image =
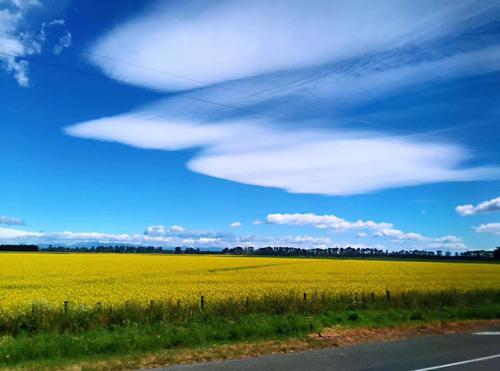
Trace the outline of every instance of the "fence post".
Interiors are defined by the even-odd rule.
[[[64,313],[67,314],[68,310],[68,302],[66,299],[64,302]]]
[[[444,333],[444,324],[443,315],[444,307],[443,309],[444,303],[443,294],[441,291],[440,300],[439,315],[440,323],[440,327],[441,333]]]
[[[389,305],[390,301],[390,291],[388,290],[386,290],[386,301]]]
[[[305,304],[307,301],[307,293],[304,292],[303,295],[303,300]]]
[[[202,311],[204,308],[205,302],[204,297],[205,296],[201,295],[200,302],[200,307]]]
[[[357,308],[358,305],[358,294],[356,291],[355,296],[355,304]]]

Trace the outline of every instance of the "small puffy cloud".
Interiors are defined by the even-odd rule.
[[[378,230],[373,233],[373,237],[379,237],[386,238],[391,241],[401,243],[411,243],[414,248],[431,249],[447,249],[462,250],[467,248],[462,238],[456,236],[450,235],[435,238],[424,236],[418,233],[410,232],[404,232],[400,230],[391,228],[392,229],[384,229]]]
[[[232,223],[229,226],[232,228],[237,228],[242,226],[242,223],[238,221],[236,221]]]
[[[396,229],[389,228],[386,228],[375,231],[373,234],[375,237],[387,237],[391,239],[400,240],[413,240],[420,241],[424,239],[424,238],[421,234],[411,232],[407,233],[404,232]]]
[[[145,234],[149,236],[157,237],[160,236],[164,236],[168,233],[178,234],[183,232],[185,231],[184,227],[176,225],[173,225],[169,227],[168,228],[162,225],[154,225],[156,226],[151,226],[147,227]]]
[[[482,224],[472,228],[474,229],[476,233],[485,233],[497,235],[500,235],[500,223],[488,223],[486,224]]]
[[[149,236],[164,236],[166,231],[166,228],[162,225],[157,225],[155,226],[151,226],[147,227],[145,234]]]
[[[58,55],[62,53],[62,52],[65,48],[69,48],[72,44],[72,35],[67,30],[64,35],[60,37],[59,38],[58,42],[54,45],[53,50],[54,54]]]
[[[262,221],[260,220],[254,220],[253,223],[255,225],[261,225],[262,223]]]
[[[405,242],[413,244],[404,248],[411,249],[452,249],[459,250],[467,248],[460,237],[448,236],[436,238],[423,237],[418,239],[405,240],[402,236],[402,232],[389,232],[385,234],[398,235],[400,239],[387,238],[391,241],[395,241],[399,244],[394,246],[376,243],[372,245],[368,244],[353,243],[349,241],[335,241],[331,237],[323,236],[297,235],[274,236],[258,235],[238,235],[230,233],[219,233],[212,231],[185,231],[175,234],[168,234],[168,229],[161,226],[150,226],[144,234],[122,233],[121,234],[100,232],[75,232],[69,231],[50,233],[29,231],[12,228],[0,228],[0,243],[23,243],[46,244],[72,246],[87,245],[117,244],[143,246],[160,246],[166,248],[182,247],[219,248],[242,246],[252,246],[256,248],[271,246],[283,246],[298,247],[307,249],[316,248],[345,248],[349,246],[355,248],[400,249],[400,244]],[[500,222],[496,229],[500,229]],[[408,237],[412,234],[404,234]]]
[[[108,244],[140,245],[145,246],[159,246],[167,248],[172,248],[178,246],[186,247],[219,248],[241,246],[253,246],[257,248],[268,246],[291,246],[305,248],[319,248],[355,246],[361,246],[354,244],[340,244],[333,241],[328,237],[302,235],[298,236],[289,235],[285,236],[268,236],[246,235],[240,236],[232,234],[217,233],[212,231],[188,231],[180,234],[162,235],[165,229],[163,226],[149,226],[144,234],[131,234],[125,233],[119,234],[96,232],[76,232],[68,231],[53,233],[34,232],[11,228],[0,228],[0,243],[26,243],[77,246],[81,244],[91,245]]]
[[[13,217],[5,216],[0,215],[0,224],[9,225],[24,225],[25,223],[22,219]]]
[[[311,213],[304,213],[284,214],[276,213],[274,214],[268,214],[266,218],[267,223],[272,224],[303,226],[311,226],[320,229],[326,229],[338,231],[344,231],[356,229],[366,229],[375,230],[387,228],[391,228],[392,224],[383,222],[379,223],[372,221],[366,221],[360,220],[352,222],[336,216],[334,215],[319,215]]]
[[[173,226],[169,227],[168,231],[172,233],[180,233],[184,232],[185,228],[181,226],[175,225],[171,225]]]
[[[461,205],[456,207],[456,211],[459,215],[464,216],[469,216],[498,211],[500,211],[500,197],[496,197],[496,198],[482,202],[475,206],[471,204]]]

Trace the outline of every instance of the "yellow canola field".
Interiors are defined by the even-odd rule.
[[[257,297],[267,294],[285,294],[291,291],[306,292],[376,292],[382,294],[387,288],[393,292],[404,290],[442,290],[451,289],[466,290],[494,288],[500,290],[500,265],[492,264],[353,260],[211,256],[123,254],[60,254],[38,253],[0,253],[0,310],[11,310],[38,302],[60,306],[66,299],[73,303],[94,305],[98,302],[105,304],[120,304],[128,300],[139,301],[174,299],[194,301],[202,294],[209,300],[224,300],[230,298]]]

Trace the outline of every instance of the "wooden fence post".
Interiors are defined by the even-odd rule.
[[[444,305],[444,301],[443,294],[441,291],[440,300],[439,314],[440,322],[440,327],[441,333],[444,333],[444,321],[443,317]]]
[[[304,292],[303,295],[303,300],[305,304],[307,301],[307,293]]]
[[[67,314],[68,310],[68,302],[66,299],[64,302],[64,313]]]
[[[202,311],[204,308],[205,302],[204,297],[205,296],[201,295],[200,302],[200,307]]]
[[[386,290],[386,301],[389,305],[390,301],[390,291],[388,290]]]

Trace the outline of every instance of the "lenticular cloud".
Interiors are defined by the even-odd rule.
[[[378,130],[364,131],[351,126],[340,129],[328,113],[333,110],[342,110],[406,87],[486,74],[500,70],[499,45],[480,43],[449,47],[457,33],[478,29],[492,21],[495,13],[486,2],[479,4],[467,1],[443,1],[436,7],[434,0],[404,3],[390,0],[378,2],[376,7],[368,7],[358,2],[332,1],[271,1],[226,1],[210,6],[203,2],[162,2],[156,7],[121,24],[98,39],[90,49],[90,61],[113,79],[165,92],[182,91],[151,106],[128,113],[76,124],[66,128],[66,133],[77,137],[115,142],[145,149],[175,150],[195,149],[196,153],[186,164],[190,170],[210,176],[245,184],[283,189],[289,192],[331,195],[351,195],[399,187],[435,183],[499,178],[500,169],[488,166],[470,167],[464,166],[471,156],[463,146],[426,138],[422,135],[396,135]],[[418,54],[431,44],[440,52]]]
[[[480,26],[494,7],[485,2],[479,4],[468,1],[441,1],[437,7],[434,1],[402,2],[391,0],[378,1],[375,7],[357,1],[321,0],[312,2],[307,0],[233,0],[220,2],[216,5],[199,2],[163,2],[115,28],[101,37],[90,49],[89,60],[112,78],[141,86],[164,91],[175,91],[196,88],[264,74],[345,60],[409,45],[415,46],[466,28],[471,25]]]
[[[498,176],[498,169],[485,167],[465,168],[460,166],[469,157],[462,147],[436,143],[425,143],[410,137],[397,137],[376,133],[309,130],[293,130],[281,131],[260,122],[226,122],[217,124],[188,122],[171,119],[164,115],[146,109],[139,112],[77,124],[66,129],[67,134],[79,137],[117,142],[141,148],[172,150],[198,148],[199,152],[187,165],[190,170],[207,175],[246,184],[278,188],[295,193],[334,195],[345,195],[372,192],[382,189],[447,181],[464,181]]]

